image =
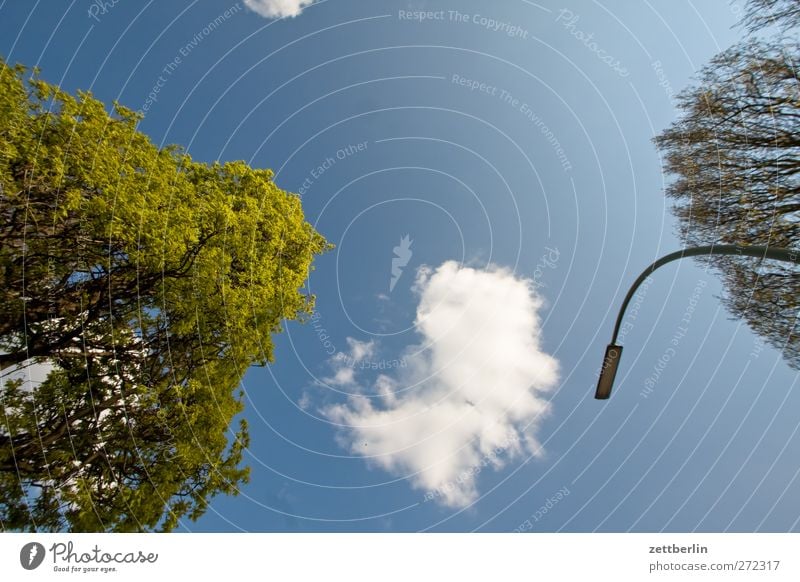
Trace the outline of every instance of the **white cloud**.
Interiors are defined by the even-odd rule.
[[[364,360],[373,356],[375,349],[375,344],[374,339],[368,342],[364,342],[348,337],[347,342],[350,348],[350,357],[357,362]]]
[[[304,392],[299,400],[298,399],[297,405],[303,410],[308,410],[312,404],[312,400],[310,395],[306,392]]]
[[[305,7],[313,4],[314,0],[244,0],[244,4],[253,11],[266,18],[271,18],[294,17],[299,15]]]
[[[337,361],[335,365],[335,372],[333,376],[323,378],[323,382],[329,385],[338,387],[347,386],[355,385],[355,372],[354,368],[343,365],[339,365]]]
[[[476,479],[483,467],[499,468],[510,459],[526,454],[541,455],[543,451],[536,435],[540,422],[550,408],[544,394],[558,382],[558,362],[541,349],[539,310],[543,301],[536,295],[532,281],[515,277],[509,270],[493,267],[485,270],[463,267],[448,261],[435,270],[420,269],[415,287],[419,297],[415,328],[424,341],[418,346],[411,346],[403,352],[409,366],[381,374],[369,388],[362,387],[344,403],[323,409],[329,419],[342,425],[340,439],[352,453],[368,457],[371,463],[394,474],[407,476],[413,487],[426,492],[426,497],[452,507],[464,507],[477,498]],[[356,377],[347,377],[354,385]]]
[[[334,372],[333,376],[326,377],[322,378],[323,384],[329,386],[344,387],[356,385],[355,372],[355,367],[358,365],[370,364],[369,359],[374,355],[375,349],[375,341],[363,342],[353,338],[349,337],[346,340],[350,348],[348,353],[341,352],[337,352],[329,362]]]

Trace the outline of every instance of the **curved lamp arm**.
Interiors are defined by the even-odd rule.
[[[594,398],[604,400],[609,398],[613,385],[622,351],[622,346],[616,345],[618,336],[627,307],[639,287],[649,276],[653,271],[670,262],[687,257],[710,255],[723,255],[744,256],[775,260],[800,264],[800,251],[783,248],[762,246],[728,245],[710,245],[687,248],[671,253],[659,259],[646,268],[634,282],[624,299],[617,317],[611,341],[607,348],[600,374],[596,391]]]

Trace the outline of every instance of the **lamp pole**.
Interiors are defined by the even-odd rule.
[[[670,262],[687,257],[718,255],[744,256],[775,260],[800,264],[800,251],[783,248],[763,246],[733,245],[710,245],[687,248],[671,253],[659,259],[646,268],[634,282],[624,299],[617,317],[611,341],[607,347],[596,390],[595,398],[601,400],[609,399],[622,351],[622,346],[616,344],[617,339],[627,307],[638,288],[653,271]]]

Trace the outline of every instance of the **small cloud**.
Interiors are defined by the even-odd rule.
[[[348,337],[347,342],[350,347],[350,357],[356,362],[364,360],[371,357],[374,353],[375,349],[375,344],[374,340],[367,342],[363,342],[350,337]]]
[[[450,507],[465,507],[478,498],[477,476],[484,465],[497,469],[526,452],[537,457],[544,453],[537,437],[540,422],[551,409],[545,394],[558,382],[558,361],[542,350],[539,310],[543,304],[531,280],[518,278],[508,270],[495,267],[480,269],[464,267],[450,261],[435,269],[419,268],[415,288],[420,298],[414,327],[423,340],[421,346],[409,346],[403,353],[408,366],[382,374],[369,386],[360,386],[352,368],[347,379],[355,388],[346,402],[323,409],[325,416],[343,426],[338,440],[354,454],[370,457],[368,461],[391,473],[409,478],[413,487],[431,493],[430,498]],[[349,341],[352,353],[370,343]]]
[[[301,14],[304,8],[313,4],[314,0],[244,0],[244,4],[250,9],[260,15],[266,18],[274,18],[295,17]]]
[[[390,291],[391,293],[403,272],[403,268],[407,266],[413,255],[411,248],[414,241],[410,239],[410,235],[407,234],[400,239],[399,245],[394,247],[393,250],[395,256],[392,260],[391,266]]]
[[[335,368],[334,376],[322,378],[323,382],[331,386],[336,386],[340,387],[347,386],[355,385],[355,369],[346,365],[338,365],[338,361],[334,360],[332,363]]]
[[[299,407],[303,410],[307,410],[311,407],[312,401],[310,395],[305,391],[300,398],[297,403]]]
[[[333,370],[333,376],[322,378],[323,382],[330,386],[342,387],[355,385],[355,367],[357,363],[369,360],[375,352],[375,340],[363,342],[347,336],[346,340],[350,348],[348,353],[339,352],[332,357],[328,362]]]

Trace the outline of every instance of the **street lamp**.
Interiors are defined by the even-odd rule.
[[[688,248],[674,252],[659,259],[646,268],[634,282],[623,301],[617,318],[612,337],[611,342],[607,347],[596,390],[595,398],[601,400],[609,399],[622,351],[622,346],[616,345],[617,338],[619,333],[626,309],[638,288],[648,277],[653,271],[670,262],[687,257],[707,255],[723,255],[744,256],[769,259],[800,264],[800,251],[774,247],[760,246],[726,245],[711,245]]]

